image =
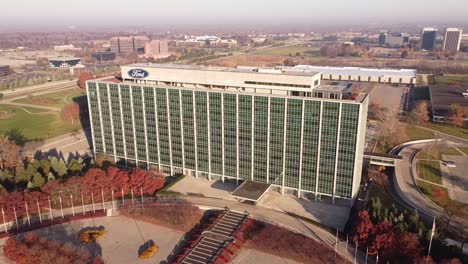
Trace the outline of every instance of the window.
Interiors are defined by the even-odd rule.
[[[311,88],[310,85],[304,85],[294,84],[278,83],[260,82],[250,81],[246,81],[243,83],[248,84],[258,85],[275,86],[291,87],[306,88]]]

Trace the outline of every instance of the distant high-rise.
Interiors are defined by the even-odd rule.
[[[379,34],[379,38],[378,42],[380,46],[384,46],[385,44],[388,33],[388,31],[383,31]]]
[[[462,29],[460,28],[446,28],[444,36],[443,49],[444,51],[448,51],[455,52],[459,51],[462,37]]]
[[[422,42],[421,48],[425,50],[433,50],[435,47],[437,32],[437,30],[438,29],[430,27],[432,28],[424,28],[422,33],[421,44]]]
[[[115,52],[119,54],[142,53],[144,53],[144,50],[145,44],[150,42],[149,38],[145,36],[131,36],[129,37],[115,37],[111,38],[110,43],[110,45],[111,51]]]

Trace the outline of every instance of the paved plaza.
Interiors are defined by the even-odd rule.
[[[115,216],[111,217],[104,217],[92,219],[88,219],[49,227],[32,231],[40,236],[45,237],[64,242],[70,242],[77,245],[84,246],[78,239],[78,232],[84,228],[94,226],[104,226],[107,232],[103,237],[99,239],[97,244],[90,245],[90,251],[97,253],[101,253],[105,263],[119,264],[138,263],[162,263],[172,251],[184,233],[148,223],[140,221],[136,221],[130,218],[122,216]],[[158,251],[150,261],[138,259],[138,250],[144,243],[143,239],[148,240],[153,240],[155,244],[159,247]],[[0,240],[0,246],[3,246],[7,238]]]
[[[441,172],[443,180],[443,185],[447,187],[449,197],[454,200],[464,203],[468,204],[468,156],[448,155],[443,155],[443,160],[453,161],[457,164],[455,168],[447,167],[441,163]]]
[[[295,196],[288,194],[283,195],[274,191],[268,191],[264,196],[256,205],[282,212],[287,212],[307,218],[334,228],[342,230],[349,216],[350,208],[350,201],[338,200],[333,204],[329,201],[316,201],[303,198],[299,199]],[[185,178],[170,188],[170,190],[186,194],[190,193],[195,194],[203,194],[203,196],[226,200],[235,201],[231,194],[238,186],[233,183],[224,183],[221,181],[209,180],[202,178],[195,178],[187,175]]]
[[[242,249],[240,253],[238,255],[232,262],[232,264],[298,264],[301,262],[297,262],[293,260],[287,259],[258,251],[256,250],[246,249]]]

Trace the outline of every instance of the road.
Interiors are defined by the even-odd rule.
[[[17,97],[22,95],[26,95],[43,91],[54,91],[54,89],[59,88],[67,87],[70,88],[77,85],[76,84],[77,80],[63,80],[65,81],[60,81],[47,83],[38,85],[31,86],[7,90],[0,91],[4,96],[4,99],[13,97]]]
[[[411,144],[395,148],[392,154],[397,154],[402,156],[402,160],[396,162],[392,193],[394,197],[405,205],[415,208],[419,211],[426,220],[432,221],[433,216],[440,219],[448,220],[443,208],[442,208],[426,198],[417,186],[414,176],[416,173],[416,167],[414,163],[414,158],[415,154],[429,145],[435,143],[431,142],[427,143]],[[460,234],[460,230],[464,230],[468,233],[468,219],[454,216],[451,220],[450,225],[450,230],[456,234]],[[445,134],[426,128],[424,129],[431,131],[444,143],[457,145],[468,144],[467,140]]]

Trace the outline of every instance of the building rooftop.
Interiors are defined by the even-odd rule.
[[[378,69],[372,68],[350,67],[337,67],[323,66],[301,65],[297,65],[289,69],[301,71],[311,71],[320,72],[324,74],[348,75],[355,76],[361,75],[362,76],[377,76],[375,77],[384,76],[388,76],[409,77],[416,78],[417,70],[413,69]]]
[[[327,85],[322,84],[314,89],[314,91],[321,92],[328,92],[343,93],[353,85],[353,83],[349,82],[333,82]]]
[[[196,65],[168,64],[139,63],[135,63],[137,64],[124,65],[125,67],[140,68],[154,68],[167,69],[190,70],[208,71],[227,72],[254,73],[265,74],[278,74],[282,75],[303,76],[314,76],[320,73],[317,71],[308,71],[304,72],[300,71],[286,71],[282,69],[272,68],[264,68],[244,66],[239,66],[235,68],[223,67],[210,66]]]
[[[72,57],[57,57],[53,58],[49,58],[49,61],[63,61],[76,60],[80,60],[80,58]]]
[[[465,107],[468,107],[468,91],[468,87],[432,86],[428,89],[430,89],[431,104],[433,109],[433,116],[447,116],[449,113],[450,105],[454,104],[458,104]],[[464,96],[464,92],[467,95],[467,96]]]

